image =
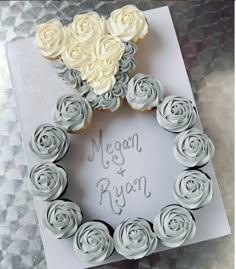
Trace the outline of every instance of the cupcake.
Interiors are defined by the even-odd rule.
[[[82,222],[82,214],[79,206],[73,202],[60,200],[56,200],[50,203],[49,203],[44,213],[43,220],[44,225],[47,231],[57,239],[61,239],[68,238],[75,234]]]
[[[185,242],[191,239],[195,236],[196,230],[196,224],[194,219],[190,212],[186,209],[180,206],[176,205],[170,205],[163,208],[158,215],[154,218],[154,231],[156,235],[159,239],[161,243],[165,246],[172,248],[181,246]]]
[[[91,121],[92,115],[92,109],[90,105],[85,98],[82,97],[78,94],[67,94],[60,97],[57,102],[56,107],[53,114],[53,119],[55,124],[69,133],[78,133],[78,132],[86,129],[89,125]]]
[[[141,73],[137,74],[129,81],[128,86],[126,97],[128,103],[134,110],[141,111],[149,111],[155,108],[163,99],[163,94],[164,88],[162,84],[159,80],[154,77],[150,75],[145,75]]]
[[[202,207],[208,204],[212,199],[213,195],[213,191],[212,182],[209,176],[205,173],[200,170],[185,170],[174,180],[173,185],[172,193],[177,203],[184,207],[188,209],[197,209]]]
[[[144,219],[140,218],[135,218],[133,219],[129,219],[121,223],[115,230],[113,237],[115,248],[116,251],[127,259],[139,259],[143,257],[151,254],[155,251],[158,241],[156,236],[153,231],[149,222]]]
[[[40,160],[44,160],[50,162],[54,162],[58,161],[62,158],[63,158],[67,151],[69,147],[69,139],[66,133],[63,129],[54,126],[50,124],[40,124],[36,129],[29,143],[29,146],[32,152],[36,158]]]
[[[174,156],[179,163],[187,167],[200,167],[206,165],[211,159],[214,153],[215,148],[212,142],[208,137],[208,136],[201,131],[195,128],[184,131],[177,135],[174,142],[173,152]]]
[[[125,47],[125,50],[123,55],[122,56],[121,60],[119,62],[119,72],[121,73],[128,74],[134,71],[136,67],[136,62],[134,56],[137,51],[137,46],[135,43],[131,42],[126,42],[124,43]]]
[[[34,166],[31,170],[29,177],[29,190],[31,194],[45,201],[51,201],[56,199],[61,196],[62,196],[65,191],[68,184],[66,172],[65,173],[64,169],[52,163],[45,163]]]
[[[148,32],[148,23],[142,11],[137,8],[136,6],[132,5],[127,5],[123,7],[112,12],[106,22],[108,31],[111,35],[119,37],[123,42],[134,41],[136,44],[141,42],[144,38]]]
[[[73,244],[74,250],[78,256],[82,261],[94,264],[98,264],[102,262],[108,258],[112,254],[114,249],[114,245],[113,240],[108,227],[104,223],[97,221],[92,221],[84,223],[80,226],[74,237]]]
[[[164,98],[163,102],[157,107],[157,120],[161,127],[162,127],[168,131],[178,133],[191,128],[193,127],[195,123],[197,118],[196,107],[194,106],[193,105],[191,101],[183,97],[177,96],[169,96],[165,98]]]

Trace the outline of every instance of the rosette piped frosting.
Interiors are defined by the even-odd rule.
[[[73,133],[78,131],[87,127],[91,120],[92,116],[92,109],[90,105],[85,98],[82,97],[78,94],[68,94],[61,96],[58,100],[56,106],[56,108],[53,114],[53,119],[56,125],[60,127],[70,133]]]
[[[145,220],[141,218],[136,218],[132,219],[129,219],[123,222],[116,228],[113,236],[115,248],[117,252],[123,256],[128,259],[139,259],[145,256],[152,254],[156,248],[158,240],[151,227],[149,223]]]
[[[159,80],[154,77],[150,75],[145,75],[141,73],[137,74],[130,80],[128,84],[128,88],[126,96],[127,101],[129,104],[133,109],[143,111],[150,110],[158,105],[163,99],[163,94],[164,88],[162,84]]]
[[[192,215],[188,210],[180,206],[176,205],[169,205],[161,210],[159,214],[155,217],[154,222],[154,230],[157,236],[160,240],[162,244],[170,248],[174,247],[178,247],[183,244],[187,240],[189,240],[193,238],[196,232],[196,225]]]
[[[48,205],[44,213],[43,222],[47,231],[51,234],[57,239],[68,238],[75,234],[79,227],[82,222],[82,216],[80,208],[78,205],[72,202],[60,200],[55,200]]]
[[[177,135],[174,142],[173,153],[177,161],[181,164],[187,167],[200,167],[206,165],[211,159],[214,153],[215,148],[212,142],[208,137],[208,136],[201,131],[195,128],[191,128],[193,129],[187,130],[182,132]]]
[[[210,177],[206,174],[199,170],[185,170],[174,180],[172,192],[176,202],[186,208],[191,209],[197,209],[202,207],[208,204],[212,200],[213,194],[213,190],[212,183]]]
[[[52,163],[42,163],[44,164],[37,165],[32,168],[30,172],[29,179],[29,189],[30,193],[37,197],[41,198],[43,200],[47,201],[51,201],[56,199],[61,196],[61,195],[64,191],[67,185],[67,176],[64,170],[60,167]]]
[[[96,264],[100,263],[107,259],[113,252],[114,246],[113,240],[108,229],[105,224],[98,221],[94,221],[90,222],[87,222],[81,225],[78,230],[74,237],[73,246],[74,244],[74,249],[77,254],[82,261],[91,263]]]
[[[178,133],[191,128],[193,127],[196,121],[197,117],[196,109],[195,106],[193,106],[192,102],[184,97],[176,96],[167,96],[158,107],[157,112],[157,120],[160,125],[165,129],[169,131]]]
[[[29,143],[29,146],[31,150],[36,157],[41,160],[45,160],[51,162],[57,161],[61,159],[65,154],[67,151],[69,147],[69,139],[66,133],[63,129],[54,126],[50,124],[40,124],[36,129]]]

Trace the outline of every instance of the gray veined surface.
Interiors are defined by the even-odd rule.
[[[141,9],[145,10],[165,5],[169,5],[195,98],[205,132],[212,138],[217,150],[213,162],[233,234],[233,109],[233,84],[234,80],[233,69],[233,1],[157,1],[153,0],[141,1],[101,1],[90,0],[86,1],[0,1],[0,78],[0,216],[0,269],[43,269],[47,268],[42,244],[32,197],[28,192],[27,179],[27,169],[23,149],[13,93],[5,55],[5,43],[14,40],[33,36],[36,25],[55,17],[67,23],[72,19],[75,14],[94,10],[104,15],[108,14],[115,9],[129,3],[135,4]],[[140,268],[185,269],[205,268],[210,269],[233,268],[233,235],[227,237],[162,252],[137,261],[125,261],[100,267],[109,269],[118,268]]]

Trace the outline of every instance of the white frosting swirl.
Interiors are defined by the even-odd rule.
[[[42,160],[46,160],[52,162],[60,160],[65,154],[67,151],[69,147],[69,139],[66,133],[63,129],[54,126],[50,124],[40,124],[36,129],[29,143],[29,146],[31,150],[38,159]]]
[[[95,12],[89,12],[84,14],[78,15],[75,16],[72,23],[69,26],[70,29],[73,36],[78,42],[84,46],[89,47],[93,47],[99,37],[103,36],[106,32],[106,26],[105,19]]]
[[[42,24],[37,27],[36,32],[35,45],[41,54],[43,56],[51,60],[57,59],[61,55],[65,48],[66,39],[67,33],[64,26],[61,23],[61,22],[55,19],[52,19],[47,22]]]
[[[174,143],[173,152],[174,155],[177,161],[181,164],[188,167],[193,167],[197,166],[198,167],[203,166],[209,162],[214,154],[215,148],[212,142],[208,137],[208,136],[201,131],[195,128],[192,128],[192,129],[184,131],[176,136]]]
[[[132,108],[136,110],[142,110],[140,111],[150,110],[158,105],[163,99],[163,94],[164,88],[162,84],[159,80],[154,77],[150,75],[146,75],[139,73],[140,74],[136,74],[129,82],[128,85],[128,89],[126,97],[127,101]]]
[[[113,11],[107,21],[107,29],[109,33],[120,38],[121,40],[126,42],[129,41],[133,41],[135,42],[139,40],[139,39],[143,39],[144,37],[148,32],[148,24],[143,12],[133,5],[127,5],[119,9]]]
[[[173,184],[173,188],[172,190],[175,200],[181,205],[186,208],[191,209],[197,209],[206,205],[212,200],[213,195],[213,191],[211,179],[206,174],[199,170],[186,170],[181,173],[175,180]]]
[[[72,202],[68,201],[59,200],[55,200],[48,205],[44,213],[43,222],[47,231],[51,234],[57,239],[68,238],[75,234],[75,233],[82,222],[82,216],[80,208],[78,205]]]
[[[146,220],[139,218],[135,218],[133,219],[129,219],[123,222],[116,228],[113,236],[115,248],[117,252],[123,256],[128,259],[139,259],[145,256],[152,254],[156,248],[158,240],[151,228],[150,224]]]
[[[193,238],[196,232],[196,225],[194,220],[190,212],[186,209],[177,205],[169,205],[162,209],[159,214],[155,217],[154,222],[154,230],[157,236],[160,240],[162,244],[170,248],[174,247],[178,247],[183,244],[187,240],[189,240]]]
[[[113,253],[114,247],[113,240],[111,236],[107,227],[103,223],[96,221],[88,222],[81,225],[78,230],[74,237],[73,243],[75,252],[77,253],[79,257],[82,261],[97,264],[102,262],[106,259]]]
[[[64,170],[60,167],[52,163],[42,163],[44,164],[37,165],[32,168],[30,172],[29,179],[29,190],[31,194],[40,198],[43,200],[47,201],[51,201],[56,199],[61,196],[61,195],[64,191],[67,185],[67,176]]]
[[[176,96],[169,96],[165,98],[164,98],[163,102],[158,106],[157,113],[157,120],[160,125],[165,129],[172,132],[181,132],[187,129],[188,129],[192,128],[196,121],[197,116],[196,112],[196,108],[192,105],[192,102],[184,97]]]
[[[68,94],[61,96],[58,100],[56,106],[56,108],[53,114],[53,119],[56,125],[57,125],[68,132],[75,132],[84,128],[90,123],[92,116],[92,109],[90,105],[85,98],[82,97],[78,94]]]

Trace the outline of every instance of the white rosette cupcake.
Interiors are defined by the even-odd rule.
[[[141,218],[135,218],[133,219],[129,219],[123,222],[116,228],[113,236],[115,248],[116,251],[123,256],[128,259],[139,259],[143,257],[151,254],[155,251],[157,244],[158,240],[151,227],[149,223],[145,220]]]
[[[163,245],[171,248],[174,247],[178,247],[182,245],[186,240],[190,240],[195,236],[196,230],[196,225],[192,215],[188,210],[180,206],[176,205],[170,205],[163,208],[158,215],[154,218],[154,230],[157,236],[160,240]]]
[[[215,149],[215,148],[212,142],[208,137],[208,136],[201,131],[195,128],[192,128],[192,129],[184,131],[177,135],[174,142],[173,153],[177,161],[181,164],[187,167],[200,167],[206,165],[211,159],[214,153]]]
[[[197,118],[196,107],[194,106],[193,105],[191,101],[184,97],[176,96],[169,96],[165,98],[164,98],[163,102],[158,106],[157,111],[157,120],[161,127],[162,127],[168,131],[178,133],[191,128],[193,127],[195,123]]]
[[[141,111],[149,111],[156,107],[163,99],[163,94],[164,88],[162,84],[159,80],[154,77],[150,75],[145,75],[141,73],[137,74],[129,81],[128,86],[126,97],[128,103],[134,110]]]
[[[82,216],[80,208],[77,204],[74,203],[69,201],[59,200],[55,200],[48,205],[44,213],[43,220],[43,222],[47,231],[57,239],[61,239],[68,238],[75,234],[82,222]]]
[[[199,170],[185,170],[174,180],[172,192],[175,199],[177,203],[186,208],[191,209],[197,209],[202,207],[208,204],[212,199],[213,195],[213,191],[212,182],[209,176],[205,173]]]
[[[53,119],[56,125],[67,131],[69,133],[76,133],[85,129],[89,126],[92,116],[92,109],[90,105],[86,99],[82,97],[78,94],[68,94],[61,96],[58,100],[56,106],[56,108],[53,114]]]
[[[78,256],[82,261],[94,264],[100,263],[107,259],[113,252],[114,248],[114,243],[109,230],[105,224],[101,222],[97,221],[90,221],[92,222],[87,222],[81,225],[78,230],[74,237],[73,245],[75,251]]]
[[[34,155],[40,160],[45,160],[51,162],[57,161],[61,159],[66,153],[69,147],[69,139],[66,133],[63,129],[54,126],[50,124],[42,124],[37,127],[29,143],[29,146]]]
[[[42,163],[44,164],[37,165],[32,168],[30,172],[29,179],[29,190],[31,194],[43,200],[47,201],[51,201],[56,199],[62,195],[66,188],[68,183],[67,178],[66,172],[60,167],[52,163]]]

